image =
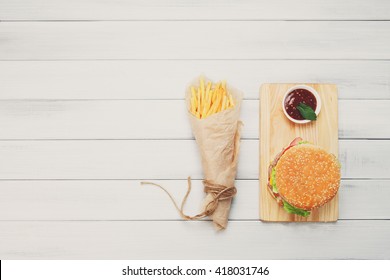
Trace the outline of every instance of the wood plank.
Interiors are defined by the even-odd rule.
[[[22,141],[0,141],[0,179],[138,179],[186,179],[188,175],[196,179],[203,179],[198,149],[194,140],[108,140],[94,141],[88,140],[76,141],[72,140],[60,141]],[[365,178],[388,179],[390,172],[390,166],[388,157],[384,156],[390,153],[390,140],[340,140],[339,145],[339,158],[342,165],[342,178]],[[242,140],[237,179],[258,179],[258,140]]]
[[[0,30],[0,60],[37,60],[142,59],[302,59],[390,59],[390,51],[387,46],[390,42],[390,21],[343,21],[327,22],[319,21],[311,22],[291,21],[233,21],[229,22],[211,21],[184,21],[180,22],[172,21],[155,22],[147,21],[107,22],[102,21],[84,22],[42,22],[2,22]],[[203,38],[198,40],[193,38]]]
[[[0,139],[151,139],[193,139],[183,100],[85,100],[81,101],[61,100],[56,101],[48,100],[25,101],[21,100],[2,100],[0,104]],[[355,138],[373,139],[390,138],[390,126],[387,125],[390,118],[390,100],[340,100],[339,105],[340,118],[339,134],[342,139]],[[258,139],[259,135],[258,126],[259,102],[255,100],[244,100],[241,114],[244,125],[242,133],[242,139]]]
[[[294,82],[309,83],[333,83],[338,85],[340,99],[390,99],[390,61],[312,60],[253,60],[219,60],[207,61],[185,60],[144,60],[140,61],[0,61],[0,99],[183,99],[184,89],[192,79],[202,73],[215,80],[225,79],[235,87],[243,91],[246,99],[258,99],[259,86],[264,83],[290,83]]]
[[[284,209],[280,207],[271,194],[268,189],[269,163],[273,161],[276,155],[282,151],[295,137],[299,136],[303,139],[321,147],[338,158],[338,91],[336,86],[331,84],[305,84],[317,91],[322,103],[321,111],[316,121],[305,125],[299,124],[295,124],[286,118],[281,108],[281,105],[286,92],[292,87],[299,85],[297,84],[265,84],[261,86],[260,95],[260,139],[259,143],[260,147],[260,173],[259,177],[260,197],[260,203],[259,216],[262,221],[281,222],[330,222],[337,221],[339,213],[338,200],[338,195],[325,205],[319,208],[312,210],[310,215],[305,218],[300,216],[287,213]]]
[[[0,254],[0,259],[352,259],[388,259],[390,255],[390,242],[385,242],[390,234],[390,221],[340,221],[328,224],[287,224],[262,223],[257,221],[247,222],[231,222],[227,230],[223,232],[215,232],[210,222],[155,221],[143,222],[128,221],[106,222],[0,222],[0,239],[2,243]]]
[[[30,1],[22,0],[0,1],[0,20],[7,20],[245,20],[249,19],[256,20],[376,20],[390,20],[390,4],[386,1],[376,0],[368,1],[362,0],[346,1],[328,0],[312,1],[308,0],[290,1],[276,0],[272,1],[260,0],[250,0],[230,1],[216,0],[212,1],[202,0],[193,1],[183,0],[117,0],[114,5],[108,0],[103,1],[85,0],[53,0],[49,1],[39,0]]]
[[[179,220],[180,217],[166,195],[160,190],[150,186],[141,187],[138,180],[83,181],[0,181],[0,221],[21,220],[27,221],[46,220],[160,220]],[[344,180],[341,186],[339,196],[340,204],[340,219],[390,219],[390,205],[387,200],[390,195],[390,181],[384,180]],[[230,220],[258,220],[258,180],[238,180],[236,184],[239,194],[234,198],[232,210],[230,216]],[[193,180],[193,188],[185,207],[185,212],[192,215],[197,214],[200,209],[200,205],[204,195],[201,180]],[[178,202],[186,193],[186,180],[164,180],[155,182],[164,186],[172,193]]]

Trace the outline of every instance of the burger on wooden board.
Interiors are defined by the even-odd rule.
[[[279,153],[269,167],[268,189],[281,206],[289,213],[306,217],[310,215],[310,211],[323,205],[332,200],[337,193],[340,185],[340,164],[336,157],[323,149],[308,142],[299,137],[293,140],[290,144]]]

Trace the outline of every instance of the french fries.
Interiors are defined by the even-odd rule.
[[[220,82],[216,84],[209,82],[205,86],[205,81],[201,77],[199,89],[193,86],[191,88],[191,101],[190,112],[195,116],[200,119],[205,118],[209,116],[234,107],[235,103],[233,97],[227,90],[225,81]]]

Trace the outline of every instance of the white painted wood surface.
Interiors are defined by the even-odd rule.
[[[130,220],[135,221],[158,220],[181,220],[176,210],[170,203],[166,194],[152,186],[140,186],[140,180],[36,180],[32,181],[28,180],[17,181],[4,180],[0,182],[0,221],[27,220],[32,221],[37,220],[46,221],[65,220],[69,221],[84,220]],[[390,219],[390,205],[388,201],[390,191],[388,180],[358,180],[343,180],[339,195],[340,205],[340,219],[345,220],[378,219]],[[237,180],[236,185],[239,191],[233,203],[232,211],[230,216],[231,220],[258,220],[258,194],[259,184],[258,180]],[[193,189],[186,205],[186,213],[195,214],[200,210],[200,202],[204,195],[201,180],[192,180]],[[164,186],[180,201],[186,193],[187,180],[155,180]],[[149,205],[153,205],[153,209],[148,209]],[[367,201],[374,201],[377,203],[367,203]]]
[[[85,100],[81,101],[69,100],[64,101],[42,100],[30,101],[22,100],[0,101],[0,139],[136,139],[193,139],[190,127],[186,113],[185,100]],[[390,126],[388,125],[390,117],[390,100],[340,100],[339,105],[339,137],[343,139],[369,139],[390,138]],[[259,125],[258,121],[259,105],[258,100],[244,100],[242,107],[242,120],[244,124],[242,131],[242,139],[259,139]],[[146,112],[154,112],[144,119]],[[372,108],[375,108],[376,113],[372,115]],[[371,125],[376,122],[376,126]]]
[[[390,61],[390,2],[382,0],[273,1],[255,0],[232,1],[136,0],[131,1],[59,0],[0,0],[0,259],[203,259],[357,259],[390,259],[390,205],[387,201],[390,194]],[[340,157],[343,178],[340,193],[340,222],[328,224],[284,224],[258,222],[258,89],[265,82],[320,82],[337,84],[339,89],[339,115]],[[194,214],[198,211],[203,194],[201,184],[202,175],[197,148],[190,131],[183,102],[183,94],[188,82],[202,73],[213,79],[224,79],[245,93],[242,116],[244,125],[237,184],[239,192],[234,201],[228,230],[216,234],[208,221],[182,222],[164,192],[149,186],[140,187],[140,179],[155,180],[170,189],[178,200],[185,194],[187,176],[192,175],[194,187],[185,211]]]
[[[189,176],[195,179],[203,178],[197,146],[194,140],[85,140],[25,141],[15,140],[13,141],[0,141],[0,180],[57,179],[148,179],[185,179]],[[339,157],[342,167],[342,178],[353,179],[358,178],[362,179],[373,178],[390,179],[390,171],[389,158],[383,156],[390,154],[390,140],[339,140]],[[237,174],[237,179],[257,179],[259,162],[258,153],[258,140],[241,140],[239,163]]]
[[[0,48],[0,60],[92,60],[115,59],[301,59],[390,59],[388,44],[390,40],[390,21],[226,21],[126,21],[122,22],[112,21],[66,22],[57,21],[49,23],[40,22],[1,22],[0,35],[3,39]]]
[[[204,60],[115,60],[93,61],[59,61],[1,61],[0,66],[0,99],[140,99],[183,99],[183,93],[185,88],[191,80],[202,73],[215,80],[225,79],[245,93],[244,99],[258,99],[260,84],[265,83],[291,83],[295,82],[318,83],[333,83],[338,85],[340,99],[390,99],[390,61],[364,60]]]
[[[52,0],[48,1],[42,0],[0,0],[0,18],[6,20],[386,20],[390,19],[390,2],[381,0],[340,0],[298,0],[294,1],[278,0],[269,1],[265,0],[235,0],[231,1],[219,0],[117,0],[113,3],[109,0]]]
[[[370,220],[368,221],[339,221],[335,223],[309,224],[288,224],[262,223],[258,221],[232,221],[229,225],[229,231],[215,233],[210,222],[154,221],[135,222],[129,221],[99,221],[5,222],[0,223],[0,238],[3,242],[1,250],[4,254],[13,259],[25,258],[34,259],[152,259],[280,259],[282,254],[285,259],[347,259],[353,257],[361,259],[380,259],[387,258],[390,250],[390,243],[386,242],[390,233],[390,221],[386,220],[378,221]]]

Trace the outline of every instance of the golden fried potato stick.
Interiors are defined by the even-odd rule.
[[[191,103],[190,112],[198,118],[202,119],[207,117],[211,115],[234,107],[234,100],[232,96],[228,91],[226,85],[226,81],[219,82],[215,84],[208,82],[206,86],[203,78],[200,79],[199,87],[197,88],[193,86],[191,88]]]

